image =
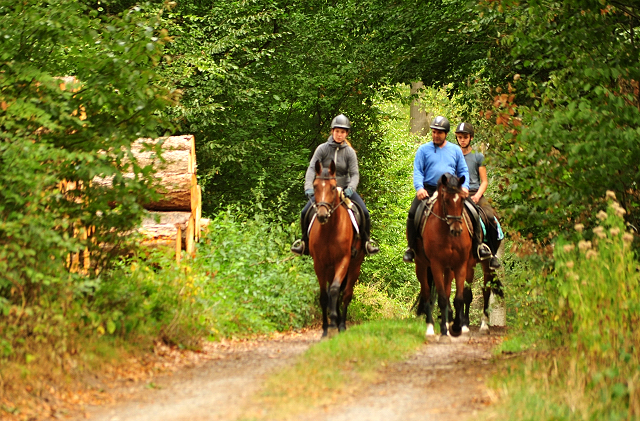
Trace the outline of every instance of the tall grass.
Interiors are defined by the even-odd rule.
[[[608,193],[608,209],[597,214],[601,224],[588,233],[578,224],[572,238],[559,238],[554,249],[555,270],[545,276],[534,276],[534,292],[545,298],[532,303],[546,305],[543,311],[537,304],[537,313],[546,317],[538,321],[544,329],[527,329],[528,334],[538,338],[537,350],[532,345],[534,341],[528,340],[529,352],[515,363],[506,365],[503,375],[493,384],[502,394],[504,402],[490,414],[505,419],[559,419],[574,420],[597,419],[619,420],[640,419],[640,352],[640,334],[636,328],[640,319],[640,275],[631,245],[634,235],[625,232],[624,211],[616,201],[612,193]],[[521,343],[518,336],[503,345],[503,349],[513,349],[512,343]]]

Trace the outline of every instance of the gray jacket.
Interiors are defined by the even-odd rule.
[[[359,171],[357,157],[354,149],[345,142],[340,144],[335,142],[331,135],[326,142],[318,146],[315,151],[306,172],[304,190],[313,189],[313,183],[315,176],[315,164],[317,160],[321,161],[323,168],[329,167],[331,160],[334,160],[336,164],[336,177],[337,185],[345,190],[348,186],[355,192],[359,183]]]

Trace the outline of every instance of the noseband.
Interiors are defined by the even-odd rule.
[[[332,214],[343,202],[343,200],[341,200],[338,204],[334,206],[332,203],[322,201],[320,202],[315,202],[311,205],[316,211],[317,213],[319,207],[325,207],[327,210],[327,218],[330,218]],[[325,180],[335,180],[336,178],[334,175],[333,177],[327,176],[316,176],[316,179]]]

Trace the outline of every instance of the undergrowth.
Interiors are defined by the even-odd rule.
[[[502,396],[502,403],[489,413],[487,419],[540,420],[583,420],[592,419],[623,420],[640,419],[640,353],[640,335],[636,329],[640,318],[640,275],[632,248],[633,234],[625,232],[624,211],[616,201],[613,192],[608,192],[608,209],[597,214],[601,224],[588,233],[579,223],[571,238],[558,238],[553,249],[553,268],[547,272],[528,270],[527,294],[520,295],[520,323],[526,318],[535,325],[520,327],[502,345],[501,352],[516,352],[527,349],[521,357],[505,365],[500,376],[495,379],[493,385]]]

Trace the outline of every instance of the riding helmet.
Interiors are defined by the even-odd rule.
[[[331,129],[338,128],[342,128],[347,130],[351,130],[351,125],[349,120],[344,114],[340,114],[333,119],[331,123]]]
[[[437,116],[432,122],[430,126],[431,129],[434,129],[443,131],[447,133],[450,131],[450,124],[447,118],[446,118],[442,116]]]
[[[469,134],[474,137],[474,130],[473,126],[469,123],[465,122],[461,122],[457,127],[455,133],[464,133]]]

